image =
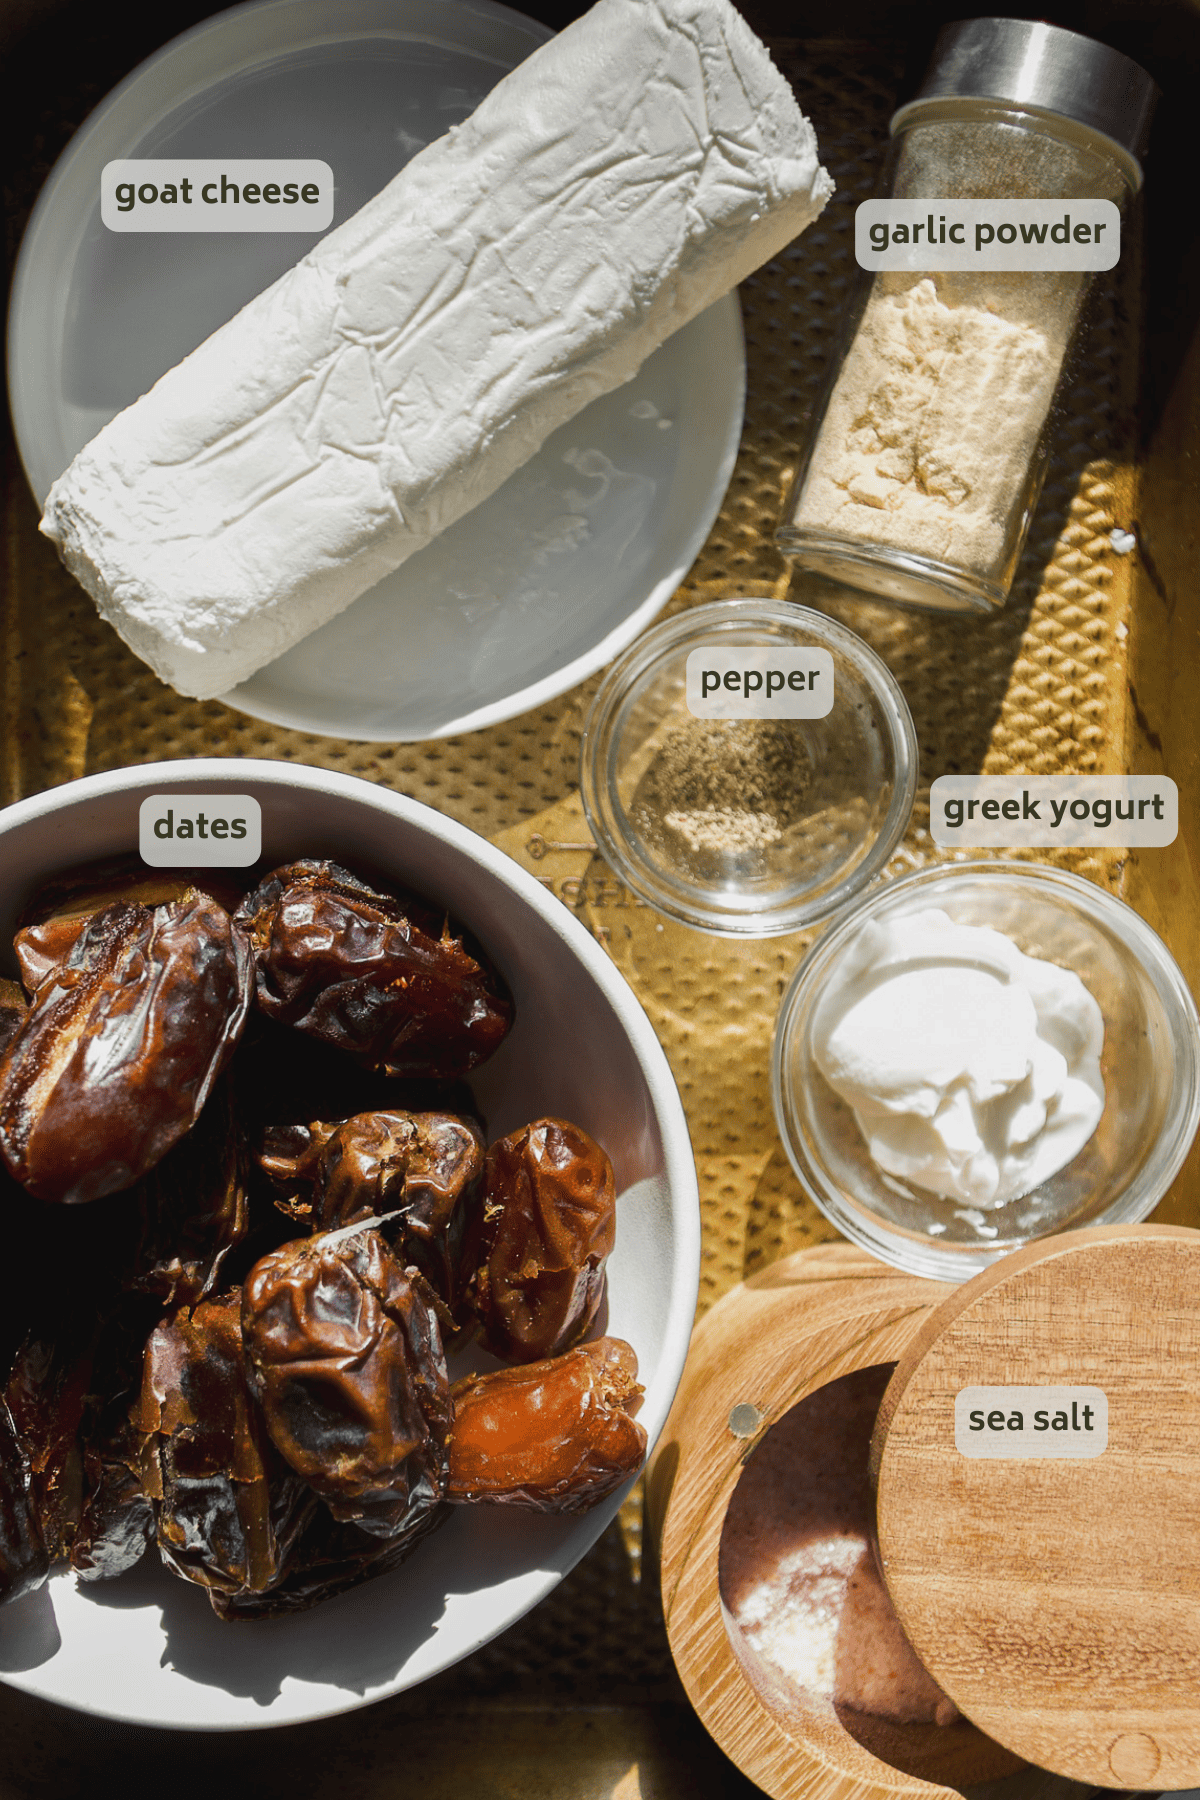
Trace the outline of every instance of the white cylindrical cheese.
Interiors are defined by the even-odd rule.
[[[658,344],[790,241],[818,214],[832,190],[811,129],[765,49],[727,0],[603,0],[504,79],[469,119],[415,157],[386,188],[98,434],[51,489],[41,527],[123,639],[178,691],[203,699],[225,692],[325,622],[491,493],[588,402],[631,378]]]

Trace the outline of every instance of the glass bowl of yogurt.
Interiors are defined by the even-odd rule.
[[[1079,1226],[1138,1222],[1148,1217],[1179,1171],[1200,1123],[1200,1021],[1185,979],[1165,944],[1132,908],[1085,879],[1051,867],[991,860],[925,869],[877,889],[822,935],[800,965],[783,1000],[775,1032],[772,1079],[776,1120],[792,1166],[810,1198],[847,1237],[907,1272],[944,1280],[963,1280],[1032,1239]]]

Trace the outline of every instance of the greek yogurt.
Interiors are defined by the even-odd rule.
[[[886,1174],[971,1209],[993,1210],[1032,1191],[1075,1157],[1096,1129],[1106,1101],[1100,1063],[1105,1031],[1099,1006],[1077,974],[1023,953],[1002,931],[954,923],[943,910],[928,909],[885,924],[868,922],[851,945],[814,1019],[814,1056],[821,1073],[852,1110],[874,1163]]]

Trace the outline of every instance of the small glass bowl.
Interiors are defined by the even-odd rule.
[[[772,1084],[776,1121],[789,1158],[805,1192],[842,1233],[885,1261],[912,1274],[950,1281],[964,1280],[1024,1243],[1075,1227],[1141,1222],[1163,1197],[1184,1161],[1200,1122],[1200,1021],[1184,977],[1162,940],[1130,907],[1090,881],[1051,867],[994,861],[928,868],[881,887],[823,935],[801,963],[783,999],[773,1041]],[[1107,1100],[1096,1131],[1073,1159],[1031,1193],[983,1213],[907,1184],[881,1171],[869,1155],[850,1105],[833,1090],[815,1064],[811,1043],[819,1007],[834,996],[839,963],[867,921],[888,921],[936,907],[957,923],[1002,930],[1022,951],[1078,973],[1100,1007],[1105,1030],[1101,1067]]]
[[[648,631],[609,671],[594,701],[583,734],[580,781],[585,812],[601,853],[629,887],[661,912],[690,926],[718,934],[763,937],[804,929],[846,907],[883,869],[909,821],[916,788],[919,749],[907,703],[887,667],[856,635],[822,614],[781,600],[734,598],[691,610]],[[708,720],[691,714],[685,692],[689,653],[701,648],[723,651],[751,647],[826,651],[833,660],[833,707],[825,718]]]

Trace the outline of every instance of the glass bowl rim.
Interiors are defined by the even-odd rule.
[[[857,634],[827,615],[791,601],[767,597],[731,596],[683,611],[649,629],[608,670],[584,720],[580,749],[580,794],[587,822],[601,854],[628,887],[662,914],[689,927],[722,936],[766,938],[810,928],[843,913],[881,872],[903,835],[913,811],[919,771],[919,748],[911,713],[900,685],[880,656]],[[609,777],[611,728],[619,709],[654,667],[691,638],[715,629],[751,629],[757,624],[786,626],[809,635],[814,647],[839,651],[851,664],[873,702],[892,758],[892,797],[879,832],[867,853],[851,872],[813,900],[782,903],[751,912],[689,902],[653,876],[651,866],[636,855],[636,842],[616,828]]]
[[[997,858],[933,864],[876,886],[817,939],[800,961],[781,999],[772,1039],[770,1080],[775,1123],[788,1161],[808,1198],[842,1234],[875,1256],[909,1274],[956,1283],[970,1278],[1019,1246],[965,1245],[956,1249],[906,1231],[846,1199],[822,1167],[810,1165],[796,1144],[786,1067],[802,996],[812,982],[824,976],[857,930],[894,898],[951,878],[1002,878],[1054,891],[1073,902],[1073,910],[1115,940],[1137,961],[1163,1007],[1174,1052],[1172,1083],[1161,1132],[1128,1188],[1102,1216],[1085,1221],[1090,1225],[1140,1224],[1163,1198],[1183,1164],[1200,1125],[1200,1014],[1181,968],[1166,943],[1129,903],[1084,877],[1052,865]]]

